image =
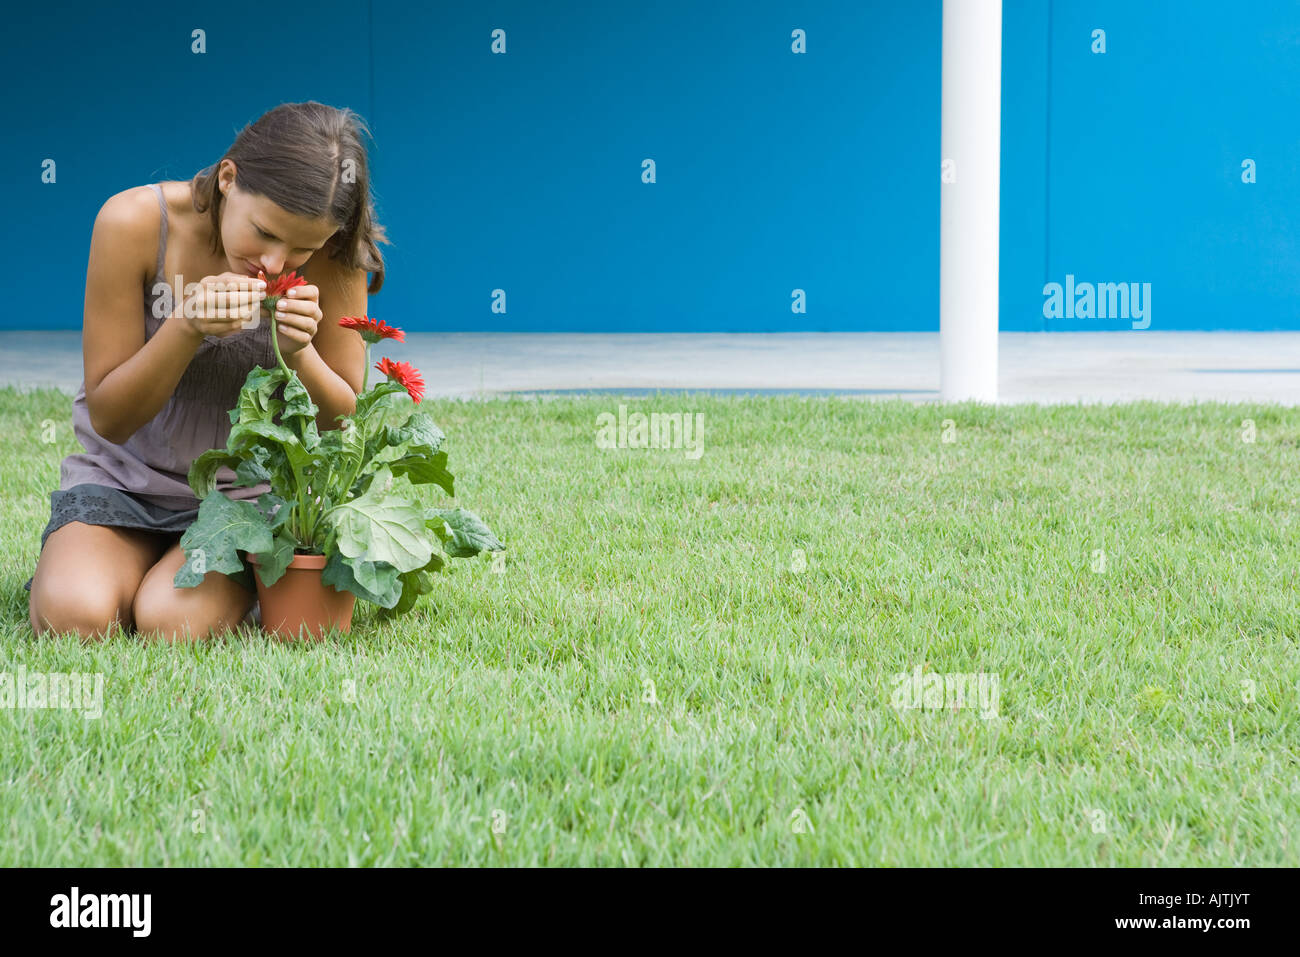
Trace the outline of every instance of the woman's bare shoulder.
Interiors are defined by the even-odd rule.
[[[112,195],[101,206],[95,221],[95,230],[108,230],[115,239],[121,241],[124,248],[116,250],[115,256],[128,256],[133,271],[138,271],[142,281],[152,276],[156,258],[156,247],[160,235],[161,217],[156,194],[147,184],[126,189]]]
[[[103,205],[106,209],[111,205],[114,209],[126,211],[144,212],[152,208],[157,215],[158,204],[157,195],[147,184],[127,188],[109,196]],[[163,188],[166,195],[166,184],[159,183]]]

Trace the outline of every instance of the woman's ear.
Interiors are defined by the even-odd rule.
[[[218,174],[218,187],[223,196],[229,196],[229,190],[233,188],[237,170],[234,166],[233,161],[227,159],[222,161]]]

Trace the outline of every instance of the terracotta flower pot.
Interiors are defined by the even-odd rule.
[[[269,587],[264,584],[256,569],[260,565],[255,554],[247,553],[248,560],[255,568],[254,576],[260,604],[262,629],[283,640],[322,640],[324,633],[332,627],[349,634],[356,597],[351,591],[340,591],[321,582],[322,571],[328,561],[325,555],[296,554],[281,578]]]

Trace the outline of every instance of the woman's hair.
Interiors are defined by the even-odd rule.
[[[313,219],[327,217],[342,226],[321,248],[348,268],[363,268],[372,275],[367,292],[378,293],[384,281],[384,261],[376,243],[388,242],[383,227],[376,222],[370,188],[367,153],[360,136],[371,132],[358,114],[314,101],[280,104],[241,130],[222,158],[236,163],[236,183],[241,190],[263,196],[293,214]],[[199,172],[192,180],[193,204],[198,213],[209,212],[213,228],[213,253],[221,253],[220,214],[224,197],[219,188],[220,161]]]

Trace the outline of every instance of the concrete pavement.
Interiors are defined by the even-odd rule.
[[[621,334],[407,333],[407,342],[372,347],[372,363],[382,356],[413,363],[424,375],[430,395],[476,398],[510,393],[612,391],[634,395],[655,389],[769,393],[838,394],[928,402],[939,400],[939,333]],[[1137,330],[1089,333],[1003,333],[999,334],[1000,403],[1116,402],[1135,399],[1249,401],[1300,404],[1300,332],[1189,332]],[[0,385],[52,386],[74,395],[83,375],[80,331],[0,331]]]

